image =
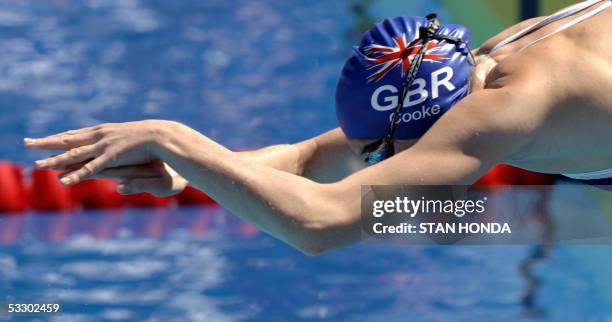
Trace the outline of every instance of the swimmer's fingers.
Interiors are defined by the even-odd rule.
[[[79,169],[89,162],[91,160],[88,160],[74,164],[61,168],[57,168],[54,170],[58,170],[66,172],[71,172]]]
[[[117,123],[104,123],[106,124],[102,124],[89,127],[86,127],[78,129],[70,130],[47,136],[47,138],[55,138],[63,136],[71,136],[93,132],[99,131],[104,128],[107,127],[115,125]]]
[[[35,162],[36,167],[43,169],[67,169],[76,164],[80,164],[86,161],[94,158],[101,153],[101,146],[97,145],[89,145],[75,148],[74,148],[62,154],[55,156],[50,157],[46,159],[39,160]]]
[[[146,192],[150,193],[158,197],[165,197],[177,194],[181,191],[184,186],[173,186],[171,180],[168,178],[143,178],[139,179],[127,180],[120,183],[117,187],[117,191],[121,194],[128,195]]]
[[[42,138],[34,139],[28,138],[24,139],[24,143],[27,147],[48,150],[69,150],[86,145],[90,145],[98,141],[101,137],[101,133],[95,131],[75,132],[70,133],[70,131],[65,133]]]
[[[108,154],[103,154],[94,159],[86,164],[80,168],[74,171],[63,174],[60,179],[60,182],[65,185],[73,185],[94,177],[100,172],[107,166],[109,165],[112,159]]]

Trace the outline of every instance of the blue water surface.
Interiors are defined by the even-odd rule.
[[[38,321],[426,321],[581,321],[612,322],[611,246],[569,247],[503,246],[455,247],[380,245],[357,245],[312,259],[261,233],[218,207],[205,208],[133,209],[62,214],[30,213],[22,216],[0,217],[0,301],[55,300],[65,304],[65,314]],[[24,149],[20,140],[25,136],[38,136],[100,123],[158,118],[182,121],[233,149],[299,141],[335,127],[334,94],[336,79],[359,31],[354,0],[273,1],[269,0],[144,1],[132,0],[2,0],[0,6],[0,158],[27,164],[45,154]],[[401,13],[427,14],[439,1],[403,1]],[[447,20],[453,17],[440,7]],[[0,321],[12,319],[1,315]]]

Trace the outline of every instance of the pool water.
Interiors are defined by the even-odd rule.
[[[611,246],[560,246],[542,249],[534,246],[435,247],[361,244],[311,259],[260,232],[218,207],[202,208],[133,209],[52,214],[30,213],[22,216],[0,217],[0,300],[55,300],[65,304],[65,313],[51,321],[532,321],[612,321]],[[265,1],[64,0],[7,0],[0,2],[0,158],[26,164],[44,155],[21,147],[22,136],[38,136],[99,123],[158,118],[182,121],[229,147],[237,149],[298,141],[335,127],[334,99],[335,81],[366,18],[356,15],[356,1]],[[426,14],[440,4],[436,1],[402,1],[402,13]],[[367,9],[380,10],[376,1],[359,1]],[[443,7],[438,9],[451,20]]]
[[[313,258],[304,256],[287,246],[263,234],[218,207],[158,210],[132,209],[115,212],[87,212],[71,214],[33,214],[0,218],[4,238],[0,246],[0,290],[3,300],[37,300],[52,299],[64,304],[65,314],[49,320],[57,321],[434,321],[610,321],[610,278],[605,275],[610,264],[610,246],[558,247],[543,251],[543,257],[535,256],[538,252],[536,246],[426,246],[358,245]],[[7,228],[16,233],[7,239]]]

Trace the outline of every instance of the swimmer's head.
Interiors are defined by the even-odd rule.
[[[391,139],[412,142],[419,138],[447,111],[469,93],[469,84],[473,63],[470,50],[471,34],[467,28],[459,25],[441,24],[433,14],[426,18],[418,17],[399,17],[386,20],[365,33],[359,47],[355,48],[352,56],[346,63],[337,87],[336,100],[336,110],[340,126],[348,138],[354,142],[370,142],[374,140],[382,140],[391,134]],[[396,126],[391,130],[391,121],[394,117]],[[403,100],[403,107],[399,106]]]

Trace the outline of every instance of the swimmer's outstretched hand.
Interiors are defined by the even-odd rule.
[[[158,159],[155,154],[164,138],[161,133],[175,126],[176,122],[157,120],[99,125],[92,127],[69,131],[38,139],[23,139],[26,147],[48,150],[65,150],[63,154],[36,161],[36,166],[40,168],[71,169],[59,179],[65,185],[72,185],[97,176],[107,169],[148,164]],[[128,193],[131,186],[127,184],[124,192]]]
[[[115,168],[108,168],[93,176],[98,179],[112,179],[118,181],[117,191],[122,194],[129,195],[147,192],[159,197],[165,197],[175,195],[181,192],[189,183],[164,162],[158,160],[144,165],[119,167]]]
[[[173,196],[182,192],[189,183],[166,163],[160,160],[156,160],[147,164],[109,168],[105,169],[90,177],[92,179],[110,179],[118,181],[117,191],[121,194],[127,195],[136,194],[147,192],[159,197]],[[55,167],[51,169],[62,171],[67,173],[76,170],[85,165],[86,161],[67,168],[63,167]]]

